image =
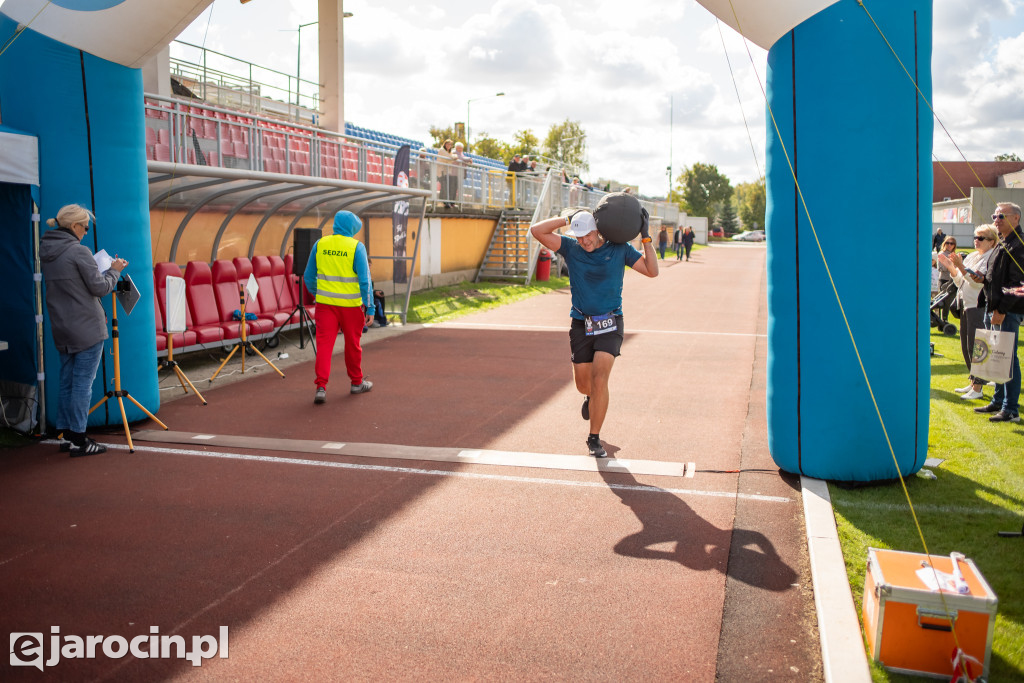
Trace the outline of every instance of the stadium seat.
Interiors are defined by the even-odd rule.
[[[260,319],[256,321],[249,321],[249,334],[256,334],[271,331],[275,325],[272,310],[268,316],[263,309],[257,292],[257,297],[254,301],[246,295],[246,312],[255,314]],[[252,261],[246,257],[236,257],[231,261],[236,273],[238,285],[243,287],[247,284],[250,275],[254,275]],[[257,278],[257,287],[261,286]],[[239,307],[240,301],[235,307]],[[276,301],[274,306],[276,310]]]
[[[157,303],[155,310],[158,317],[157,326],[159,345],[160,337],[164,337],[164,348],[166,348],[166,332],[164,326],[166,319],[166,280],[167,276],[181,277],[181,269],[174,263],[162,262],[154,265],[154,292]],[[198,339],[197,333],[191,329],[192,323],[186,300],[186,331],[173,334],[174,347],[180,349],[195,345]]]
[[[272,321],[275,328],[287,323],[290,316],[291,309],[281,310],[278,293],[272,275],[272,266],[269,256],[254,256],[251,261],[253,274],[259,287],[257,296],[259,308],[258,316]]]
[[[195,333],[199,344],[215,343],[230,337],[220,320],[212,284],[211,270],[208,264],[196,261],[187,263],[185,273],[187,310],[191,313],[192,329]],[[238,336],[236,327],[234,336]]]

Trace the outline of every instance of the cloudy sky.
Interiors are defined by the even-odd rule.
[[[587,134],[589,179],[610,178],[639,185],[642,194],[663,196],[668,188],[668,165],[675,173],[696,162],[713,163],[735,183],[755,180],[764,172],[764,77],[766,52],[746,41],[693,0],[594,1],[587,3],[556,3],[527,0],[398,2],[394,0],[346,0],[345,49],[346,62],[345,115],[351,123],[431,143],[427,128],[448,126],[466,119],[467,101],[472,99],[470,122],[474,139],[481,132],[510,142],[515,132],[530,129],[542,141],[551,124],[578,120]],[[969,160],[990,160],[998,153],[1024,153],[1024,0],[934,0],[933,106],[953,141],[936,125],[935,152],[941,160],[961,160],[958,147]],[[217,0],[178,38],[291,74],[296,70],[298,25],[317,21],[317,0]],[[317,27],[302,29],[302,77],[317,80]]]

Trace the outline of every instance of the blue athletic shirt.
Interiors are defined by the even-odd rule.
[[[643,255],[629,244],[618,244],[606,241],[591,253],[584,250],[575,239],[562,235],[560,248],[556,252],[566,260],[569,271],[572,307],[570,316],[581,320],[585,317],[612,313],[622,315],[621,307],[624,267],[632,267]]]

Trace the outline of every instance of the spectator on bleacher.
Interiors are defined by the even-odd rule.
[[[519,173],[524,172],[527,168],[524,162],[523,162],[520,154],[516,153],[513,157],[512,161],[510,161],[507,168],[507,172],[514,173]]]
[[[344,358],[351,385],[349,393],[358,394],[371,391],[373,383],[365,379],[361,367],[362,352],[360,341],[364,326],[373,322],[375,312],[367,253],[364,245],[354,237],[362,228],[362,220],[350,211],[338,211],[334,218],[333,234],[323,237],[314,244],[305,268],[303,280],[308,291],[315,295],[316,354],[315,365],[315,405],[326,401],[326,387],[330,374],[332,357],[339,329],[344,337]]]
[[[1007,202],[999,202],[992,217],[993,224],[998,231],[1000,239],[995,251],[984,290],[986,300],[988,329],[1011,332],[1014,339],[1010,381],[997,385],[991,403],[974,411],[981,413],[995,413],[988,419],[993,422],[1019,422],[1019,396],[1021,388],[1020,361],[1016,350],[1019,339],[1019,329],[1024,313],[1024,299],[1013,294],[1012,290],[1024,284],[1024,241],[1020,228],[1021,210],[1019,205]]]
[[[70,451],[71,458],[102,453],[108,449],[85,435],[92,392],[92,388],[108,334],[106,315],[99,299],[114,291],[122,271],[128,265],[127,260],[115,257],[109,268],[101,272],[91,250],[81,243],[95,217],[89,210],[73,204],[62,207],[55,218],[46,220],[49,226],[56,229],[48,231],[41,237],[39,251],[42,272],[46,283],[46,301],[54,341],[60,361],[58,410],[55,420],[58,433],[62,433],[60,451]]]
[[[456,171],[453,165],[454,161],[453,148],[453,141],[446,138],[437,152],[438,170],[438,174],[440,182],[440,194],[445,208],[453,208],[454,204],[452,202],[457,184],[456,177]]]
[[[537,165],[537,160],[530,160],[529,165],[528,172],[535,175],[540,175],[541,172]]]
[[[464,153],[464,144],[460,141],[455,143],[454,147],[453,156],[456,162],[464,164],[468,166],[474,162]]]

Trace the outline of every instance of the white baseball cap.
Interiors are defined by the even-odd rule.
[[[574,215],[568,228],[565,234],[576,237],[582,237],[597,229],[596,221],[590,212],[580,211]]]

